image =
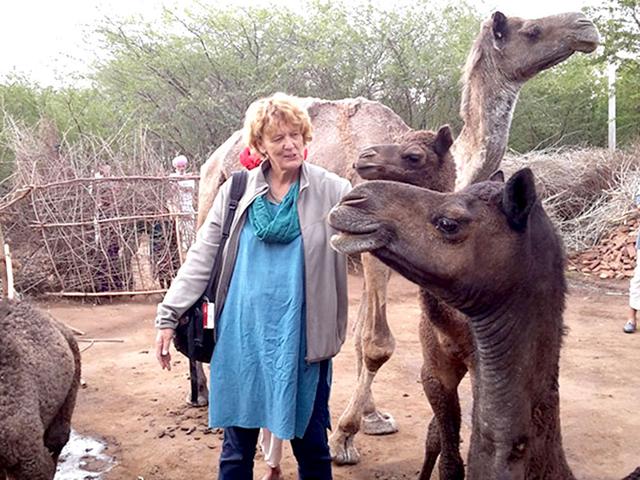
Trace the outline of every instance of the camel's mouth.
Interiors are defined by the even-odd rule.
[[[366,214],[360,207],[366,202],[366,198],[355,195],[349,194],[340,204],[332,209],[328,217],[329,224],[339,232],[331,236],[331,246],[338,251],[345,254],[356,254],[377,249],[383,247],[388,243],[386,231],[380,223],[367,218]]]
[[[598,30],[592,22],[586,19],[583,19],[578,22],[580,27],[582,27],[575,37],[573,47],[575,51],[586,53],[591,53],[599,46],[601,39]]]
[[[355,168],[357,174],[362,178],[366,180],[370,180],[383,179],[384,177],[385,170],[383,166],[376,164],[364,164],[356,163]]]
[[[576,51],[584,53],[590,53],[596,50],[596,49],[599,45],[599,41],[581,40],[579,40],[574,47]]]
[[[534,69],[536,71],[542,71],[551,68],[556,65],[563,62],[571,56],[574,52],[573,50],[569,50],[569,51],[559,54],[549,59],[538,64]]]
[[[340,233],[332,235],[330,242],[332,247],[341,253],[349,255],[359,254],[365,252],[370,252],[384,247],[386,243],[381,236],[377,235],[377,232],[373,232],[369,234]]]

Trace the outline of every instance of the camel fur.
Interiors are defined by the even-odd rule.
[[[537,197],[533,174],[528,168],[515,173],[506,184],[497,176],[492,180],[470,185],[458,193],[441,193],[397,182],[373,181],[356,187],[330,212],[329,223],[341,233],[332,238],[332,246],[347,255],[367,251],[420,287],[422,299],[431,296],[465,314],[476,350],[472,427],[467,474],[470,480],[500,479],[509,480],[542,479],[575,480],[563,452],[559,406],[559,356],[564,330],[563,317],[566,290],[564,249],[561,240]],[[625,478],[638,478],[640,468]],[[463,472],[443,478],[463,478]]]
[[[8,478],[14,480],[53,480],[59,455],[69,438],[71,419],[80,382],[80,355],[77,344],[71,331],[57,321],[25,302],[19,303],[5,300],[0,303],[0,405],[0,479]]]

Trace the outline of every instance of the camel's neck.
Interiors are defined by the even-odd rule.
[[[468,75],[463,92],[460,114],[464,123],[463,129],[451,148],[456,164],[456,191],[473,182],[487,179],[498,167],[506,150],[513,113],[522,84],[508,81],[496,73],[489,60],[482,58],[476,64]]]
[[[562,330],[562,299],[558,296],[555,309],[553,294],[531,295],[530,288],[523,289],[521,294],[512,295],[508,303],[487,314],[472,317],[470,323],[476,345],[476,381],[474,385],[474,420],[472,444],[480,445],[475,455],[470,455],[469,478],[495,478],[495,472],[488,470],[497,466],[515,452],[526,453],[524,468],[530,473],[525,478],[556,478],[564,480],[573,479],[563,453],[559,415],[558,367]],[[490,448],[481,448],[486,442],[493,442]]]

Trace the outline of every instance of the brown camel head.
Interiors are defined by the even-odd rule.
[[[409,131],[400,138],[399,143],[374,145],[364,147],[354,165],[355,170],[364,180],[393,180],[439,191],[448,191],[453,190],[455,175],[455,165],[449,150],[453,142],[450,126],[444,125],[436,132],[426,130],[420,131]]]
[[[512,82],[525,82],[541,71],[549,68],[565,60],[575,52],[593,52],[601,41],[595,25],[581,13],[567,13],[529,20],[516,17],[506,17],[502,12],[495,12],[482,26],[481,33],[476,40],[467,64],[466,71],[471,71],[474,65],[484,57],[490,63],[487,67]]]
[[[542,237],[536,247],[552,245],[562,250],[557,236],[537,200],[533,176],[528,168],[515,173],[506,184],[495,180],[473,184],[459,192],[445,194],[395,182],[381,181],[366,182],[353,189],[332,211],[329,217],[329,223],[341,233],[332,238],[332,245],[340,251],[351,254],[368,251],[408,278],[469,315],[476,311],[491,307],[493,298],[498,297],[511,288],[514,282],[529,278],[530,270],[523,267],[522,257],[528,250],[533,235],[528,227],[532,213],[541,227],[534,234]]]

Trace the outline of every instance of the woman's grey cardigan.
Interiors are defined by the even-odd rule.
[[[335,356],[339,351],[345,339],[348,311],[346,258],[330,247],[330,237],[334,232],[326,220],[328,212],[352,188],[348,181],[318,166],[304,162],[301,171],[298,209],[304,252],[306,310],[307,362],[316,362]],[[175,328],[178,319],[200,296],[205,290],[218,246],[231,183],[227,181],[221,187],[204,223],[199,230],[195,241],[163,300],[157,307],[156,328]],[[234,219],[225,251],[220,280],[215,297],[216,310],[223,307],[234,266],[240,233],[246,218],[246,210],[256,197],[267,192],[269,187],[264,175],[270,165],[264,162],[261,166],[250,171],[247,180],[247,186]]]

